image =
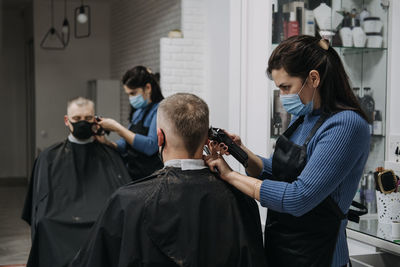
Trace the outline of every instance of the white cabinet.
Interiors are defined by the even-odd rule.
[[[121,112],[120,90],[121,86],[120,81],[116,80],[91,80],[87,82],[87,97],[95,102],[95,114],[102,117],[107,118],[111,118],[121,122],[120,116]],[[115,141],[120,138],[116,133],[112,132],[109,136],[109,140]]]

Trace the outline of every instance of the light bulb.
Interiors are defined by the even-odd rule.
[[[83,13],[80,13],[77,17],[77,21],[82,24],[86,23],[88,19],[87,15]]]
[[[69,30],[69,23],[67,19],[68,18],[65,18],[62,26],[62,32],[65,34],[67,34]]]
[[[85,10],[84,6],[80,6],[79,11],[79,15],[77,17],[77,21],[82,24],[86,23],[88,19],[87,15],[85,14]]]

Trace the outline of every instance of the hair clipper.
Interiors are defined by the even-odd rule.
[[[98,127],[100,128],[95,132],[95,135],[99,135],[100,136],[105,134],[109,135],[110,133],[110,131],[106,130],[105,131],[102,127]],[[99,116],[95,116],[95,119],[96,123],[100,121],[101,121],[101,117]]]
[[[222,143],[226,144],[228,148],[228,152],[246,168],[247,168],[248,164],[248,156],[246,152],[237,145],[233,141],[222,129],[210,127],[208,135],[209,139],[218,143]]]

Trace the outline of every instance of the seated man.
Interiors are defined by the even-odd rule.
[[[175,94],[165,99],[160,103],[157,116],[157,132],[160,151],[165,167],[149,176],[120,188],[111,198],[96,223],[86,243],[69,266],[103,267],[170,266],[247,266],[265,266],[260,220],[257,205],[254,201],[221,180],[205,166],[202,156],[203,145],[208,141],[209,112],[207,105],[204,101],[192,94]]]
[[[98,143],[93,135],[96,128],[93,101],[80,97],[68,102],[67,114],[64,118],[65,124],[71,132],[67,140],[49,147],[40,154],[35,162],[30,181],[30,187],[26,199],[22,218],[31,225],[32,245],[28,262],[29,267],[37,266],[42,267],[61,267],[66,266],[77,252],[88,234],[90,229],[110,195],[119,187],[131,181],[130,177],[118,152],[105,145]]]

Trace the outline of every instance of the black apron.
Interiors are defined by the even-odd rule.
[[[128,143],[127,148],[127,153],[123,157],[128,169],[128,171],[133,181],[147,176],[151,174],[155,171],[163,168],[163,164],[160,159],[157,152],[150,156],[136,150],[130,145]],[[136,124],[131,123],[129,130],[135,133],[147,136],[150,127],[144,127],[144,121],[146,117],[152,108],[154,104],[150,104],[145,111],[141,120]]]
[[[270,209],[268,211],[267,220],[265,230],[265,243],[266,255],[269,267],[282,266],[286,267],[293,266],[299,267],[304,266],[308,267],[315,266],[331,266],[336,243],[341,222],[346,217],[330,196],[329,196],[313,209],[307,213],[299,217],[284,213],[277,212]],[[299,117],[277,140],[272,162],[272,179],[291,183],[296,180],[304,168],[307,162],[307,145],[316,132],[329,115],[322,114],[312,129],[304,144],[298,145],[289,140],[290,137],[298,127],[304,120],[304,116]]]

